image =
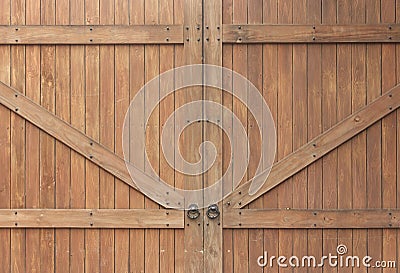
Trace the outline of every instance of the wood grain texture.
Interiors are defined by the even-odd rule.
[[[114,153],[89,136],[84,134],[59,118],[33,102],[16,90],[11,88],[3,83],[0,83],[1,103],[5,105],[32,123],[72,149],[84,156],[91,161],[112,174],[133,188],[137,188],[131,178],[126,168],[125,161]],[[179,203],[181,198],[172,191],[169,196],[176,196]],[[150,178],[143,173],[143,179],[148,179]]]
[[[383,95],[366,106],[355,112],[333,127],[310,141],[299,149],[275,164],[272,169],[267,181],[257,193],[252,196],[247,195],[249,184],[245,184],[237,188],[224,202],[225,206],[229,203],[235,207],[243,207],[263,194],[284,181],[305,167],[311,164],[332,150],[367,128],[371,125],[385,116],[393,112],[396,108],[400,106],[400,86],[395,86]]]
[[[315,23],[315,25],[311,24],[303,25],[299,24],[293,25],[286,25],[282,24],[276,25],[244,24],[223,24],[223,42],[226,43],[366,43],[394,43],[400,41],[400,25],[393,24],[341,25],[332,25]]]
[[[59,25],[55,26],[30,26],[17,25],[13,26],[0,26],[0,44],[74,44],[76,45],[103,44],[183,44],[183,25],[138,25],[130,26],[120,25],[116,26],[112,25],[81,25],[63,26]]]
[[[176,210],[150,209],[0,209],[1,218],[0,223],[0,228],[89,228],[94,229],[105,228],[109,229],[140,228],[183,228],[183,212]]]
[[[400,217],[400,211],[396,209],[389,210],[385,209],[341,210],[324,210],[302,209],[251,209],[241,210],[236,209],[225,211],[223,224],[224,228],[237,228],[241,229],[252,228],[274,228],[297,229],[343,229],[352,228],[356,229],[371,228],[385,228],[389,229],[394,228],[400,228],[399,215]]]

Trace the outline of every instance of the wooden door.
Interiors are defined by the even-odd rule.
[[[398,1],[304,0],[99,0],[3,0],[0,15],[0,266],[3,272],[225,272],[229,273],[294,271],[357,271],[396,272],[398,256],[398,233],[400,214],[398,209],[399,153],[400,140],[398,108],[400,104],[398,43],[400,39]],[[261,160],[266,168],[271,167],[262,159],[263,127],[248,105],[254,97],[253,84],[268,106],[275,125],[276,148],[275,161],[267,179],[255,193],[249,194],[251,183]],[[290,256],[322,258],[330,253],[342,257],[372,257],[371,267],[323,266],[293,266],[288,263]],[[166,136],[174,152],[172,166],[165,157],[162,136],[172,114],[192,101],[202,101],[201,118],[173,119],[173,133]],[[197,175],[189,175],[179,171],[177,151],[190,163],[200,162],[209,151],[201,142],[213,142],[216,156],[210,169]],[[188,76],[201,82],[178,89],[184,81],[178,76],[181,66],[207,64],[226,68],[210,74],[205,66]],[[206,190],[224,175],[224,181],[214,189],[221,195],[214,200],[220,213],[216,218],[209,217],[209,196]],[[249,158],[243,178],[234,182],[239,157]],[[249,144],[236,151],[240,131],[234,120],[239,122]],[[199,203],[198,217],[192,220],[187,210],[192,203]],[[270,256],[284,256],[287,267],[269,263]],[[245,94],[241,99],[226,90],[238,88]],[[189,193],[199,189],[198,201],[194,202]],[[205,101],[215,102],[221,108],[207,108]],[[134,166],[140,175],[132,177],[128,166]],[[221,76],[221,85],[205,85]],[[188,107],[186,117],[193,117],[195,109]],[[172,69],[172,77],[167,80],[161,76]],[[176,90],[163,98],[162,93],[168,88]],[[142,88],[153,79],[154,89]],[[181,127],[185,128],[178,141],[174,141]],[[250,82],[239,83],[235,73]],[[237,117],[226,121],[229,110]],[[148,105],[152,100],[159,101],[154,109]],[[188,190],[188,195],[180,195],[179,189]],[[143,102],[131,107],[135,98]],[[378,266],[377,262],[385,262],[385,268]]]

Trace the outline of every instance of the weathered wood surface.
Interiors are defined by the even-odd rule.
[[[323,210],[301,209],[235,209],[224,212],[223,228],[253,228],[306,229],[342,229],[389,228],[400,228],[400,210],[396,209],[375,209],[341,210]]]
[[[183,211],[158,209],[0,209],[0,228],[97,228],[117,229],[132,228],[183,228],[184,224]]]
[[[64,44],[69,45],[88,44],[179,44],[183,43],[183,25],[136,25],[132,26],[122,25],[96,25],[48,26],[24,26],[20,25],[10,26],[0,26],[0,44],[30,45],[35,44]]]

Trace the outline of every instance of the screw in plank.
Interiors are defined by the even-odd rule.
[[[169,26],[167,26],[166,29],[168,32],[170,30]]]
[[[239,207],[242,203],[240,202],[238,203]]]
[[[189,30],[189,26],[184,27],[187,29],[185,30]]]
[[[316,156],[316,154],[313,154],[314,159]]]
[[[240,26],[238,26],[238,29],[241,30],[243,28]]]
[[[392,227],[392,225],[393,224],[389,223],[389,227]]]
[[[313,143],[312,146],[315,147],[317,146],[316,143]]]
[[[19,31],[19,28],[15,28],[15,31]]]
[[[166,226],[169,227],[169,223],[167,223]]]
[[[200,223],[198,223],[198,226],[200,226]]]
[[[90,142],[90,146],[93,146],[93,142]]]
[[[220,224],[222,223],[218,222],[218,226],[220,226]]]
[[[189,41],[189,38],[186,38],[186,41]]]
[[[93,226],[93,222],[90,222],[90,226]]]
[[[392,36],[389,36],[388,39],[391,40],[392,40]]]
[[[169,212],[167,210],[166,215],[169,215]]]
[[[209,29],[209,26],[206,26],[206,29]]]
[[[220,38],[218,36],[217,41],[220,41]]]
[[[18,43],[20,41],[17,39],[14,41]]]
[[[241,42],[242,40],[241,36],[240,38],[239,36],[238,41]]]
[[[242,226],[242,223],[239,223],[239,226]]]
[[[392,94],[389,94],[389,97],[392,98]]]
[[[187,223],[187,227],[188,226],[191,224]]]
[[[16,215],[19,213],[17,212],[13,213]]]
[[[228,203],[227,201],[227,205],[230,206],[231,204],[230,200]]]
[[[220,28],[220,26],[217,26],[217,30],[221,29]]]
[[[316,216],[317,214],[317,212],[314,212],[313,215]]]
[[[89,158],[92,159],[93,159],[93,155],[90,155]]]
[[[15,94],[16,99],[18,96],[18,94]]]
[[[93,212],[90,212],[89,215],[92,216],[93,216]]]
[[[17,113],[19,109],[17,108],[15,108],[15,110]]]
[[[356,116],[354,119],[355,122],[358,122],[362,119],[358,116]]]
[[[207,43],[209,40],[208,36],[206,39]]]
[[[314,223],[313,226],[316,227],[318,225]]]
[[[243,213],[239,211],[239,215],[241,215]]]
[[[19,223],[15,222],[15,226],[18,226],[18,224]]]
[[[93,42],[93,39],[90,39],[90,42]]]
[[[390,31],[392,28],[392,26],[390,25],[388,27]]]
[[[391,107],[390,105],[389,110],[392,110],[392,106]]]
[[[199,43],[201,39],[199,38],[197,40]]]
[[[315,29],[316,29],[316,28],[314,24],[312,28]]]
[[[239,191],[239,195],[243,194],[241,193],[243,192]]]
[[[200,26],[197,26],[196,29],[199,30],[200,30]]]
[[[315,36],[313,36],[312,39],[314,42],[316,40]]]
[[[91,26],[90,31],[93,31],[93,28]]]

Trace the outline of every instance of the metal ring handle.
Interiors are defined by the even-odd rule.
[[[208,218],[213,219],[217,218],[220,214],[220,212],[218,206],[219,205],[213,204],[208,207],[207,211],[206,215],[207,213]]]
[[[187,214],[188,218],[192,219],[196,219],[200,216],[200,212],[197,205],[195,204],[191,204],[188,209]]]

